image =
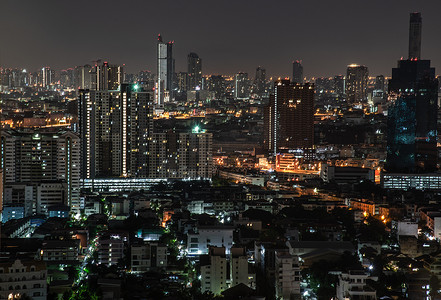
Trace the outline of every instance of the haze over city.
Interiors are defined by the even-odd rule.
[[[441,9],[441,3],[435,0],[417,1],[348,1],[283,1],[276,3],[265,1],[147,1],[89,1],[81,0],[72,2],[38,1],[9,1],[1,0],[0,28],[8,28],[1,35],[0,65],[36,70],[44,66],[61,69],[89,63],[99,58],[126,65],[129,72],[136,72],[147,69],[155,71],[155,44],[157,34],[162,34],[165,40],[175,41],[176,70],[184,70],[186,53],[194,51],[204,58],[204,73],[209,74],[233,74],[240,71],[251,72],[259,65],[265,67],[269,76],[290,76],[289,62],[295,59],[302,59],[307,77],[331,76],[344,73],[347,64],[356,63],[367,65],[372,74],[390,75],[390,71],[400,57],[406,57],[407,15],[409,11],[421,11],[424,17],[423,43],[422,48],[423,58],[432,58],[435,67],[441,71],[441,62],[435,58],[441,47],[438,31],[441,25],[438,13]]]

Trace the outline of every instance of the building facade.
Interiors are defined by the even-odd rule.
[[[314,143],[314,85],[310,83],[303,84],[298,84],[292,83],[288,80],[280,80],[275,82],[273,93],[270,96],[269,104],[265,107],[264,116],[264,148],[275,155],[280,151],[286,151],[300,149],[309,149],[313,147]]]
[[[369,74],[367,66],[352,64],[347,66],[346,85],[346,99],[349,105],[367,103],[368,98],[368,94],[367,90],[368,86],[368,78]]]
[[[42,132],[35,130],[24,131],[6,130],[1,132],[1,165],[3,172],[3,182],[5,193],[5,203],[24,204],[26,213],[34,212],[45,213],[47,208],[51,205],[62,203],[70,207],[72,213],[79,212],[80,165],[80,141],[78,135],[70,131],[48,132]],[[22,186],[22,193],[16,186]]]

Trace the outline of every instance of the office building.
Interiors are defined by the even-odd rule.
[[[173,46],[174,42],[169,42],[167,43],[163,42],[162,36],[158,34],[157,53],[157,74],[156,95],[155,100],[157,106],[163,106],[165,101],[167,102],[173,99],[173,89],[174,87],[173,82],[175,70],[175,63],[173,57]]]
[[[62,203],[70,207],[72,214],[79,211],[80,158],[80,141],[78,136],[72,132],[68,131],[51,132],[6,130],[1,132],[2,160],[3,179],[5,203],[23,205],[26,215],[36,212],[46,214],[49,206]]]
[[[367,103],[368,97],[367,86],[368,88],[368,75],[369,77],[368,68],[365,66],[354,64],[352,64],[347,66],[346,85],[346,100],[350,105],[357,104],[363,104]]]
[[[235,75],[234,98],[239,99],[248,99],[249,97],[249,88],[248,73],[244,73],[240,72]]]
[[[148,136],[153,130],[153,99],[152,92],[145,92],[136,85],[122,84],[118,90],[105,90],[101,91],[81,90],[79,97],[79,132],[82,143],[81,147],[82,151],[81,172],[83,179],[89,178],[112,177],[147,177],[148,172],[147,159]]]
[[[412,56],[419,55],[419,50],[410,46],[409,59],[398,61],[398,67],[392,69],[392,78],[389,82],[389,98],[393,101],[388,110],[387,131],[387,154],[386,169],[390,172],[419,173],[436,171],[437,159],[437,113],[438,81],[435,77],[435,69],[430,66],[430,60],[422,60]],[[411,14],[410,23],[410,37],[415,39],[415,26],[421,26],[421,18],[419,18],[419,25],[415,23],[415,14]],[[419,43],[410,40],[410,45]]]
[[[313,147],[314,141],[314,85],[310,83],[300,84],[293,83],[288,80],[279,80],[275,82],[273,92],[270,96],[269,104],[265,107],[264,116],[264,148],[275,155],[280,151],[287,151],[299,149],[309,149]]]
[[[293,62],[293,73],[292,82],[302,84],[303,82],[303,70],[302,61],[300,60],[296,60],[294,61]]]
[[[197,54],[192,52],[187,57],[188,70],[189,88],[191,90],[198,90],[202,88],[202,61]]]

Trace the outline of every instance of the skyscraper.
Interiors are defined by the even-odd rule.
[[[202,88],[202,63],[201,59],[197,54],[192,52],[188,55],[187,60],[188,68],[189,88],[190,90],[194,90],[198,87],[199,89]]]
[[[249,98],[249,90],[248,73],[247,73],[240,72],[235,75],[235,80],[234,95],[236,99],[245,99]]]
[[[308,149],[313,147],[314,139],[314,85],[310,83],[300,84],[293,83],[288,80],[279,80],[275,82],[273,93],[270,96],[270,101],[264,112],[264,143],[265,149],[275,154],[283,150]]]
[[[91,81],[91,73],[92,67],[89,65],[85,65],[83,66],[79,66],[75,67],[74,74],[74,87],[77,89],[90,89],[92,88]]]
[[[348,103],[351,104],[366,103],[368,95],[367,91],[368,81],[368,77],[369,75],[367,66],[352,64],[347,66],[346,87],[346,98]]]
[[[437,122],[437,102],[438,82],[435,76],[435,69],[430,66],[430,60],[419,60],[419,46],[409,51],[409,60],[398,60],[398,67],[392,69],[392,78],[389,82],[389,94],[393,102],[388,111],[387,138],[387,154],[386,169],[391,172],[430,172],[436,170],[437,156],[436,142]],[[415,31],[421,27],[421,17],[419,13],[413,13],[410,17],[410,39],[415,38]],[[410,41],[410,44],[415,44],[415,41]],[[421,34],[420,29],[417,36]]]
[[[266,71],[263,67],[262,69],[259,65],[256,70],[256,74],[254,84],[254,93],[260,96],[266,91]]]
[[[420,13],[416,12],[410,14],[409,35],[409,59],[420,59],[421,53],[421,42],[422,22],[422,18]]]
[[[52,187],[57,188],[56,195],[51,192],[47,192],[47,200],[42,202],[47,203],[58,204],[63,203],[69,207],[73,213],[79,212],[80,155],[80,141],[78,136],[72,132],[68,131],[50,132],[42,132],[35,130],[24,131],[6,130],[1,132],[1,160],[5,187],[19,184],[26,185],[31,194],[30,199],[34,199],[34,203],[27,204],[19,203],[26,206],[26,212],[30,214],[33,212],[40,212],[41,207],[37,207],[37,200],[42,201],[41,197],[36,197],[37,193],[41,193],[41,189],[50,190],[54,191]],[[9,193],[5,200],[10,203],[17,200],[12,198]],[[47,206],[43,210],[47,212]],[[44,183],[43,187],[40,183]],[[22,202],[19,198],[18,202]]]
[[[303,70],[302,61],[300,60],[296,60],[294,61],[293,62],[293,77],[292,82],[295,83],[303,83]]]
[[[161,35],[158,35],[157,54],[157,75],[156,98],[156,104],[159,106],[163,106],[164,102],[172,100],[173,86],[173,81],[175,70],[173,55],[173,42],[164,43]]]
[[[104,91],[109,90],[118,90],[119,86],[123,83],[124,79],[124,74],[123,67],[114,64],[110,64],[106,61],[101,65],[97,64],[94,69],[94,71],[90,73],[93,76],[92,81],[92,88],[98,90]]]
[[[122,84],[118,91],[104,91],[80,90],[79,101],[79,130],[82,143],[82,165],[81,169],[82,177],[89,179],[104,177],[146,177],[148,172],[147,157],[148,139],[153,130],[153,118],[152,93],[141,91],[139,87],[135,85]]]
[[[53,69],[52,71],[50,67],[43,67],[41,71],[41,86],[47,89],[55,82],[55,72]]]

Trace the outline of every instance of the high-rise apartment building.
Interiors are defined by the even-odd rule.
[[[85,65],[83,66],[79,66],[75,67],[74,72],[74,87],[77,89],[90,89],[92,88],[91,79],[92,73],[91,75],[92,67],[89,65]]]
[[[45,88],[45,89],[49,89],[50,86],[55,83],[55,71],[53,70],[49,67],[43,67],[40,74],[41,82],[41,86]]]
[[[156,97],[156,101],[155,101],[158,106],[162,106],[165,102],[169,101],[173,98],[175,63],[173,57],[173,46],[174,42],[169,42],[167,43],[163,42],[161,35],[158,35],[157,52],[157,76]]]
[[[367,66],[352,64],[347,66],[346,85],[346,100],[350,105],[355,104],[366,103],[368,99],[368,94],[367,90],[368,86],[368,77],[369,75]]]
[[[197,54],[192,52],[187,56],[188,72],[189,84],[189,88],[190,90],[201,89],[202,87],[202,61]]]
[[[303,70],[302,61],[300,60],[296,60],[294,61],[293,62],[293,73],[292,82],[302,84],[303,82]]]
[[[264,143],[265,149],[273,153],[274,155],[280,151],[299,149],[309,149],[313,147],[314,141],[314,85],[310,83],[300,84],[293,83],[288,80],[279,80],[275,82],[273,92],[270,96],[269,104],[265,107],[264,118]]]
[[[178,92],[184,92],[188,91],[190,86],[189,75],[187,72],[180,72],[177,74],[177,78]]]
[[[182,133],[176,133],[172,131],[161,133],[153,133],[149,139],[148,166],[149,170],[148,175],[149,178],[211,178],[213,166],[212,163],[212,134],[203,132],[196,128],[190,133],[186,132]]]
[[[82,178],[119,177],[146,177],[148,172],[147,164],[148,138],[153,130],[153,97],[152,92],[145,92],[135,85],[122,84],[118,90],[81,90],[79,97],[79,131],[82,143],[82,160],[81,164]]]
[[[249,98],[249,88],[248,73],[246,73],[240,72],[235,75],[235,78],[234,95],[236,99],[245,99]]]
[[[1,132],[1,166],[3,173],[3,182],[5,191],[11,186],[11,198],[6,192],[5,202],[13,203],[13,186],[19,184],[31,186],[32,194],[28,198],[35,202],[44,203],[46,207],[42,207],[46,210],[50,204],[56,204],[63,203],[69,207],[73,213],[79,212],[80,159],[80,141],[78,136],[72,132],[68,131],[52,132],[6,130]],[[37,203],[32,203],[35,207]],[[27,189],[24,186],[23,191]],[[43,213],[44,211],[35,211]]]
[[[389,95],[393,102],[388,111],[387,131],[387,154],[386,169],[391,172],[430,172],[436,170],[437,158],[437,110],[438,81],[435,77],[435,69],[430,66],[430,60],[421,60],[416,57],[421,53],[413,47],[409,47],[409,59],[398,61],[398,67],[392,69],[392,78],[389,82]],[[421,15],[413,13],[410,18],[410,39],[415,38],[415,26],[421,28]],[[418,24],[414,25],[416,16],[419,16]],[[410,45],[418,42],[410,41]]]
[[[225,96],[226,88],[225,80],[222,75],[212,75],[209,77],[208,84],[208,90],[214,92],[215,94],[215,98],[217,99],[221,99]]]
[[[123,67],[114,64],[110,64],[106,61],[100,65],[97,63],[94,68],[90,73],[92,77],[91,78],[91,88],[95,90],[105,91],[110,90],[118,90],[119,86],[124,82],[124,74]]]

